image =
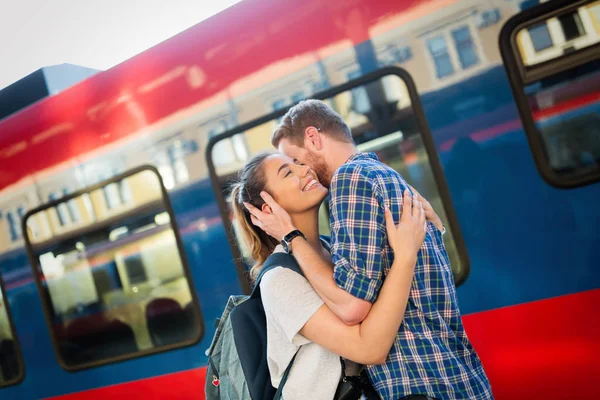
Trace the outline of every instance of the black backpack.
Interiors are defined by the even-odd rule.
[[[291,361],[284,374],[277,391],[272,385],[267,362],[267,334],[266,317],[262,302],[260,290],[260,281],[267,272],[276,267],[285,267],[303,275],[301,270],[293,256],[285,253],[274,253],[266,260],[256,281],[254,289],[250,296],[231,296],[219,322],[212,342],[207,354],[209,356],[205,390],[206,400],[267,400],[280,399],[283,388],[295,357]]]

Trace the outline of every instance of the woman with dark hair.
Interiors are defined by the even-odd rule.
[[[387,207],[385,213],[388,242],[396,255],[391,269],[367,317],[360,324],[348,326],[331,311],[304,277],[286,268],[275,268],[266,273],[261,281],[261,293],[267,319],[268,349],[267,354],[272,383],[277,387],[292,358],[296,355],[282,394],[285,400],[306,399],[333,399],[341,377],[342,369],[339,356],[360,364],[379,364],[385,361],[403,318],[413,277],[417,255],[426,234],[426,218],[422,203],[407,192],[403,198],[403,210],[400,223],[396,226]],[[290,216],[294,224],[325,260],[331,260],[327,243],[320,239],[318,228],[318,209],[329,191],[320,184],[316,175],[308,166],[295,163],[291,158],[281,154],[261,154],[251,159],[241,172],[231,194],[235,218],[239,224],[245,241],[256,264],[251,268],[251,277],[256,278],[265,260],[274,252],[283,251],[278,241],[253,224],[251,215],[243,203],[251,204],[264,212],[270,212],[270,208],[263,200],[260,193],[266,190]],[[352,368],[357,369],[355,364],[347,363],[347,375]]]

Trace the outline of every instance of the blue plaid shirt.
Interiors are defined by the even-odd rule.
[[[460,316],[452,272],[441,234],[433,224],[429,223],[427,235],[419,253],[404,318],[385,364],[368,367],[368,375],[382,399],[393,400],[412,394],[423,394],[442,399],[493,399],[490,385],[480,360],[467,337]],[[387,241],[383,205],[388,204],[396,220],[400,217],[403,191],[409,186],[398,173],[378,160],[375,154],[357,153],[335,172],[330,188],[332,259],[334,263],[334,277],[337,285],[358,298],[374,302],[393,261],[394,255]]]

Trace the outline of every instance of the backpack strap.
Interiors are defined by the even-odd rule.
[[[328,252],[331,252],[331,240],[329,236],[321,235],[319,236],[322,244]]]
[[[278,252],[270,255],[263,265],[255,283],[255,286],[250,297],[256,297],[260,296],[260,283],[264,275],[269,271],[277,267],[282,267],[290,269],[303,276],[304,275],[300,267],[295,259],[292,255],[285,253]],[[283,375],[280,383],[273,400],[281,400],[283,387],[284,387],[298,352],[296,352],[287,367]],[[329,237],[324,236],[320,236],[321,241],[327,250],[330,251]]]
[[[283,375],[279,385],[275,394],[273,400],[281,400],[282,396],[282,392],[289,375],[291,369],[298,352],[296,352],[287,367]]]
[[[255,297],[260,296],[260,283],[264,275],[269,271],[277,267],[282,267],[290,269],[303,276],[304,275],[296,260],[292,255],[282,252],[277,252],[271,254],[264,263],[256,280],[254,288],[250,297]],[[330,237],[322,235],[320,235],[320,240],[327,251],[331,252],[330,241]]]
[[[304,276],[303,272],[295,259],[292,255],[286,253],[278,252],[270,255],[265,262],[256,280],[254,288],[252,292],[251,297],[256,297],[260,296],[260,283],[264,275],[269,271],[277,267],[282,267],[290,269],[299,274]]]

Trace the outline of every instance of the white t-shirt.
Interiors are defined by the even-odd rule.
[[[267,325],[267,357],[272,383],[277,388],[292,357],[297,354],[283,391],[283,399],[288,400],[306,399],[319,400],[332,400],[341,377],[340,357],[317,344],[310,341],[298,333],[310,318],[323,304],[322,300],[303,276],[289,269],[282,267],[276,267],[265,274],[260,283],[262,300],[265,310]]]

